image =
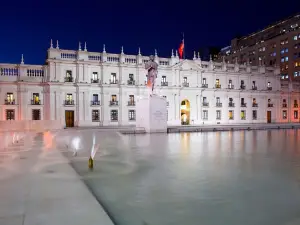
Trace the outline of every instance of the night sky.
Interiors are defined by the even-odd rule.
[[[268,0],[236,1],[231,0],[221,1],[190,1],[186,0],[180,1],[141,1],[133,0],[129,1],[109,0],[102,1],[76,0],[54,0],[50,1],[40,0],[15,0],[2,1],[0,15],[0,63],[19,63],[23,52],[26,64],[44,64],[46,56],[46,51],[50,43],[50,39],[59,40],[60,48],[78,50],[78,41],[87,42],[88,51],[102,51],[102,46],[106,43],[106,51],[110,53],[119,53],[123,44],[125,54],[136,54],[140,45],[143,55],[153,54],[156,48],[159,56],[169,57],[172,49],[178,48],[182,37],[182,31],[185,35],[186,54],[188,58],[192,57],[193,51],[206,46],[217,46],[224,47],[230,44],[231,39],[238,34],[244,35],[258,30],[273,22],[294,14],[300,11],[300,1],[293,0],[289,1]]]

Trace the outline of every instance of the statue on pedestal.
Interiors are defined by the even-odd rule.
[[[157,79],[157,74],[158,64],[154,61],[154,57],[152,54],[149,58],[149,60],[146,64],[145,62],[145,68],[148,72],[147,77],[147,87],[149,90],[149,95],[152,96],[154,88],[156,77]]]

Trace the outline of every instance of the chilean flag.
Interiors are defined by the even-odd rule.
[[[178,50],[179,54],[179,56],[182,60],[183,57],[184,49],[184,39],[183,39],[180,45]]]

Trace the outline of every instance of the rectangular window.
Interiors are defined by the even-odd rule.
[[[13,104],[14,102],[14,97],[13,93],[7,93],[6,105],[7,104]]]
[[[32,120],[41,120],[40,115],[40,109],[33,109],[32,112]]]
[[[98,72],[93,72],[92,75],[92,79],[94,80],[98,80]]]
[[[99,114],[99,110],[92,110],[92,121],[95,122],[100,120]]]
[[[283,110],[282,114],[282,118],[285,119],[287,119],[287,111],[285,110]]]
[[[216,97],[216,102],[217,104],[220,103],[220,97]]]
[[[66,77],[68,78],[72,78],[72,71],[71,70],[67,70],[66,73]]]
[[[93,102],[98,102],[98,94],[93,94]]]
[[[118,110],[111,110],[110,114],[111,118],[111,121],[118,121]]]
[[[298,111],[295,110],[294,113],[294,119],[298,119]]]
[[[166,77],[167,76],[162,76],[162,83],[163,83],[167,82]]]
[[[241,120],[246,120],[246,112],[247,111],[243,110],[241,112]]]
[[[33,99],[34,103],[39,103],[39,93],[33,93]]]
[[[187,77],[184,77],[183,80],[184,83],[187,83]]]
[[[202,84],[206,84],[206,78],[203,78],[202,80]]]
[[[111,79],[110,80],[112,84],[116,84],[117,82],[117,80],[116,73],[111,73]]]
[[[216,118],[217,120],[221,120],[221,110],[217,110],[216,113]]]
[[[68,94],[70,93],[66,94],[66,100],[68,101],[72,101],[73,99],[72,98],[72,94]]]
[[[252,118],[253,120],[257,120],[257,110],[253,110],[252,113]]]
[[[234,118],[234,111],[233,110],[229,110],[229,120],[233,120]]]
[[[117,100],[117,96],[115,95],[111,95],[111,100],[112,102],[116,102]]]
[[[203,110],[203,120],[208,120],[208,111],[207,110]]]
[[[129,121],[135,121],[136,119],[135,110],[130,110],[128,111]]]
[[[129,80],[132,81],[134,80],[134,75],[133,74],[129,74]]]
[[[6,110],[6,120],[15,120],[15,110],[11,109],[7,109],[9,110]]]

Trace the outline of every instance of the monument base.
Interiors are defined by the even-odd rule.
[[[147,133],[167,132],[167,102],[165,98],[156,95],[152,95],[148,97],[143,97],[137,100],[136,107],[136,127],[139,128],[144,128]]]

